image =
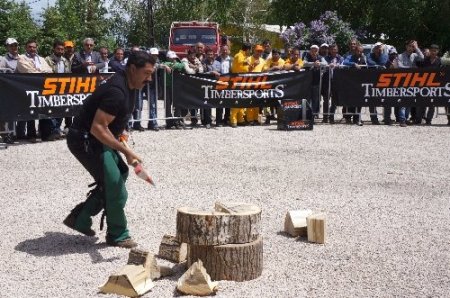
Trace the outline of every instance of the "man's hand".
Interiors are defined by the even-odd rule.
[[[142,159],[130,149],[125,152],[124,151],[125,158],[126,156],[127,164],[129,165],[133,165],[134,162],[138,161],[139,163],[142,162]]]

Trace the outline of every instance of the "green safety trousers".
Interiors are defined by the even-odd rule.
[[[92,225],[92,216],[96,215],[104,208],[106,212],[107,234],[107,239],[114,242],[118,242],[130,237],[127,227],[127,222],[124,210],[128,194],[125,185],[129,170],[127,165],[120,156],[118,152],[101,143],[87,133],[71,128],[67,136],[67,143],[70,151],[86,169],[95,180],[96,187],[88,193],[86,201],[76,206],[73,211],[76,216],[75,228],[80,231],[85,231],[90,229]]]

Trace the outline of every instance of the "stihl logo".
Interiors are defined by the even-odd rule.
[[[258,77],[252,76],[247,77],[241,76],[231,77],[227,76],[223,76],[219,78],[215,87],[216,90],[233,89],[272,89],[272,84],[267,83],[267,76],[256,76]]]
[[[96,88],[97,82],[97,77],[62,77],[58,78],[46,78],[44,82],[44,88],[42,92],[42,95],[67,94],[90,93],[94,92]]]
[[[436,77],[437,73],[433,72],[431,73],[426,72],[422,73],[384,73],[379,75],[378,81],[376,85],[377,88],[398,87],[441,87],[441,82],[438,81]]]

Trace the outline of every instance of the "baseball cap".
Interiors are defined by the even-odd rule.
[[[264,47],[260,45],[256,45],[254,49],[254,51],[264,51]]]
[[[150,48],[150,51],[149,51],[151,55],[158,55],[159,54],[159,50],[156,48]]]
[[[167,58],[173,59],[178,58],[175,52],[173,51],[168,51],[166,55]]]
[[[319,47],[323,48],[321,47],[328,47],[330,46],[326,43],[324,43]]]
[[[376,42],[374,45],[374,47],[381,46],[384,44],[380,42]]]
[[[65,41],[64,43],[64,47],[72,47],[73,48],[74,47],[74,43],[71,41]]]
[[[394,47],[392,47],[390,48],[388,53],[391,54],[397,54],[396,48]]]
[[[319,46],[314,44],[314,45],[311,46],[310,49],[319,49]]]
[[[14,38],[7,38],[6,42],[5,43],[6,45],[17,44],[18,44],[17,40]]]

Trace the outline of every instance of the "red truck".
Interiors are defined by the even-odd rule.
[[[219,23],[213,22],[185,21],[187,22],[174,22],[171,24],[169,41],[169,50],[173,51],[181,58],[186,57],[188,50],[193,47],[196,43],[201,42],[207,47],[211,48],[217,55],[219,53],[221,42],[221,37],[219,31]]]

